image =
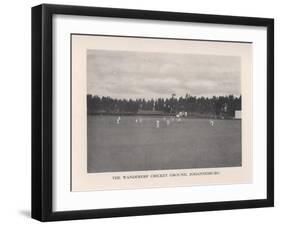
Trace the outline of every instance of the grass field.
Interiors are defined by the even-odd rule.
[[[92,116],[88,115],[87,123],[88,163],[88,173],[106,172],[127,171],[153,170],[203,168],[224,167],[241,166],[241,120],[214,120],[214,125],[211,126],[208,119],[182,119],[179,121],[176,119],[160,117],[142,116],[141,124],[138,116],[122,116],[118,125],[116,116]],[[156,125],[157,120],[159,120],[159,129]],[[167,126],[167,120],[171,122]]]

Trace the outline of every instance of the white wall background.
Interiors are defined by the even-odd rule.
[[[31,78],[31,49],[31,6],[42,3],[42,1],[31,0],[25,1],[17,0],[13,1],[1,1],[0,25],[1,23],[0,43],[0,159],[0,225],[35,225],[40,223],[29,217],[30,213],[31,165]],[[178,11],[196,13],[223,14],[242,16],[267,17],[275,18],[275,116],[275,158],[276,165],[275,169],[276,195],[275,208],[269,208],[192,213],[133,217],[77,221],[59,222],[53,223],[63,225],[139,225],[224,225],[264,225],[268,224],[277,225],[280,220],[281,206],[281,198],[280,194],[281,184],[280,174],[281,170],[280,154],[281,142],[281,123],[280,119],[281,111],[280,99],[281,95],[281,90],[278,86],[281,82],[279,76],[280,72],[281,48],[280,42],[281,36],[280,24],[281,20],[279,1],[273,0],[256,1],[234,0],[213,0],[209,1],[197,0],[172,0],[168,1],[160,0],[92,0],[69,0],[61,1],[46,1],[47,3],[110,7],[145,9],[150,10]]]

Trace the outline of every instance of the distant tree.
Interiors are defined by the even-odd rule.
[[[242,99],[241,94],[238,98],[233,95],[225,96],[213,96],[212,98],[204,97],[200,97],[192,96],[188,94],[184,97],[175,98],[174,94],[170,98],[147,99],[128,99],[114,99],[110,97],[106,96],[98,97],[100,96],[94,95],[94,96],[89,94],[87,97],[87,113],[92,114],[98,112],[105,112],[109,113],[118,112],[136,113],[140,110],[153,111],[161,111],[164,113],[172,113],[174,114],[183,111],[191,113],[197,113],[211,115],[222,116],[226,116],[233,117],[236,110],[241,110],[241,103]]]

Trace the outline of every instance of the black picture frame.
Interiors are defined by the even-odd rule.
[[[153,11],[136,10],[128,9],[106,8],[75,6],[57,5],[43,4],[32,8],[32,218],[42,221],[51,221],[81,219],[114,217],[159,214],[219,210],[239,209],[248,208],[269,207],[274,206],[274,20],[267,18],[260,18],[199,14]],[[53,108],[52,57],[52,19],[54,14],[104,17],[155,20],[219,24],[254,26],[267,27],[267,199],[216,202],[187,204],[172,204],[168,205],[102,209],[55,212],[52,209],[53,196],[52,191],[53,182],[52,173],[52,140],[53,119],[52,114]]]

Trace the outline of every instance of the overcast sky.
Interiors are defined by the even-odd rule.
[[[193,96],[203,96],[208,97],[233,94],[238,97],[241,93],[240,88],[240,57],[232,56],[200,55],[169,53],[135,52],[124,51],[96,50],[87,50],[87,93],[92,95],[107,96],[114,98],[124,98],[128,99],[145,98],[166,98],[175,93],[176,97],[185,96],[187,93]]]

